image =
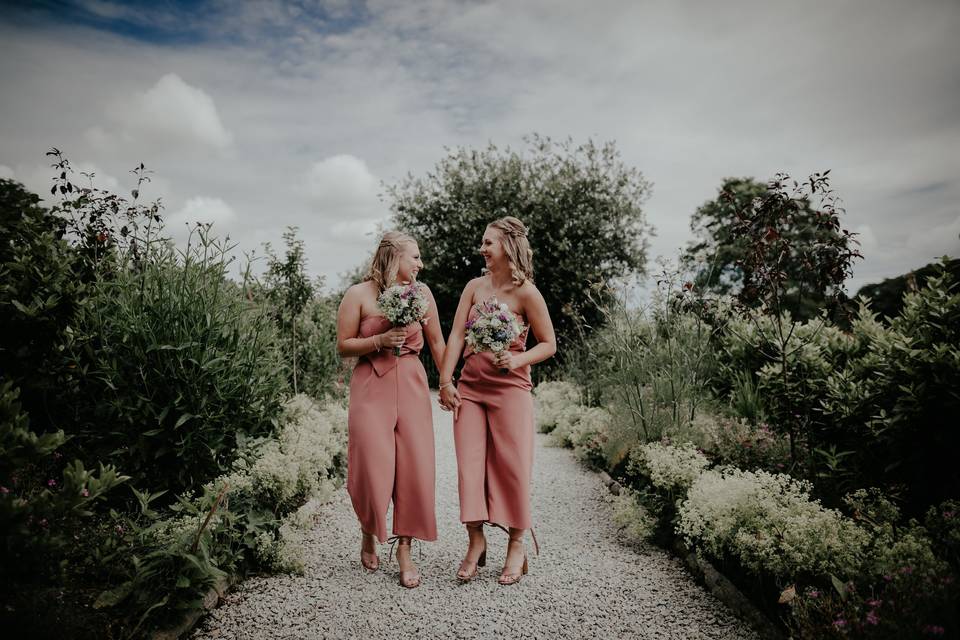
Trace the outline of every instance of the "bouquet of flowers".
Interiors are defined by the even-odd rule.
[[[492,299],[475,305],[477,316],[466,323],[466,331],[465,341],[475,352],[488,351],[498,354],[509,348],[510,344],[519,337],[522,331],[521,323],[505,304],[498,303],[497,298]],[[500,373],[507,374],[507,369],[500,369]]]
[[[422,321],[428,309],[429,304],[421,284],[417,282],[413,282],[407,285],[395,285],[384,290],[378,298],[378,305],[384,316],[396,327],[402,327],[413,323]],[[394,347],[395,356],[400,356],[400,347]]]

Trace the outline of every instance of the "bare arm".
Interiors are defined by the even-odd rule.
[[[440,324],[438,311],[434,297],[428,287],[425,287],[430,309],[427,315],[428,320],[424,325],[424,333],[433,359],[438,369],[440,369],[444,359],[445,345]]]
[[[383,348],[397,346],[397,340],[401,345],[404,333],[402,329],[392,329],[387,332],[368,337],[359,337],[362,302],[361,293],[356,286],[349,288],[338,308],[337,321],[337,350],[341,357],[359,357]]]
[[[533,284],[529,283],[529,288],[522,292],[521,297],[525,313],[538,343],[532,349],[511,355],[513,367],[520,367],[541,362],[553,356],[557,350],[555,333],[548,309],[541,293]]]
[[[445,355],[439,371],[441,384],[451,380],[458,361],[462,354],[465,342],[465,326],[472,304],[473,291],[475,287],[473,280],[466,285],[462,292],[446,347]]]

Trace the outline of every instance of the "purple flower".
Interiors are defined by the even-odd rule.
[[[116,533],[121,536],[124,532],[124,528],[120,525],[119,524],[115,526]]]
[[[471,329],[474,324],[474,320],[468,320],[465,326],[467,330]]]
[[[808,591],[808,596],[814,599],[815,599],[819,598],[820,594],[819,590],[814,589],[810,589],[812,590]]]
[[[891,582],[893,578],[891,575],[884,575],[883,578],[886,582]]]
[[[4,486],[0,486],[0,494],[6,495],[10,493],[10,490],[6,487]]]
[[[870,599],[866,601],[867,605],[874,608],[881,606],[882,602],[882,600],[876,599]]]
[[[498,317],[500,321],[505,322],[509,321],[508,320],[508,319],[505,315],[501,313]]]
[[[900,569],[900,573],[904,574],[909,575],[913,573],[913,567],[911,566],[905,566]]]
[[[49,479],[47,483],[48,487],[55,487],[57,484],[56,480],[54,479]]]
[[[832,624],[836,629],[840,629],[845,628],[847,624],[846,620],[842,619],[843,618],[839,618],[835,620],[834,620]]]
[[[867,613],[866,620],[867,624],[876,626],[879,622],[879,617],[875,611],[872,610]]]
[[[940,636],[944,635],[945,631],[944,627],[937,625],[931,625],[927,624],[923,629],[923,633],[927,635],[933,635]]]
[[[944,519],[951,519],[955,516],[955,512],[951,510],[952,511],[945,511],[943,514]]]
[[[47,528],[48,526],[48,522],[46,518],[44,518],[39,521],[39,525],[43,528]]]

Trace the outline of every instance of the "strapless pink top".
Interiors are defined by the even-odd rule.
[[[486,351],[476,352],[468,346],[464,351],[464,365],[461,371],[460,382],[469,385],[517,386],[530,390],[532,386],[530,371],[530,365],[511,370],[504,375],[494,363],[494,354]],[[523,328],[520,334],[508,347],[510,351],[521,352],[526,351],[526,340],[529,333],[529,325],[523,322]],[[475,305],[471,305],[468,321],[478,316]],[[516,314],[522,321],[526,319],[520,314]]]
[[[375,351],[364,355],[361,359],[369,361],[378,375],[382,376],[397,366],[399,358],[395,355],[393,347],[383,347],[379,352]],[[400,357],[411,355],[419,355],[424,345],[422,323],[413,323],[406,326],[406,338],[404,343],[400,348]],[[368,337],[382,333],[390,329],[392,325],[384,316],[365,316],[360,322],[359,337]],[[430,321],[428,316],[423,322]]]

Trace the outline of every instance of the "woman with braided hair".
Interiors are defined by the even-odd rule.
[[[531,528],[529,489],[533,460],[534,432],[530,366],[555,355],[556,343],[552,322],[543,298],[533,282],[533,257],[524,223],[509,215],[493,222],[485,229],[480,250],[486,265],[486,274],[470,281],[463,290],[440,371],[440,402],[445,409],[453,411],[461,521],[466,525],[469,541],[467,553],[456,575],[463,581],[472,579],[485,564],[487,548],[482,526],[486,522],[507,530],[509,537],[505,562],[499,580],[502,585],[515,584],[527,571],[527,560],[523,540],[524,531]],[[525,328],[507,349],[496,354],[467,348],[459,384],[452,379],[456,365],[464,349],[467,323],[473,319],[476,307],[494,298],[522,320]],[[525,344],[529,328],[533,330],[538,344],[527,351]]]
[[[351,378],[348,418],[347,488],[362,531],[361,564],[371,572],[379,568],[374,536],[381,542],[386,541],[386,515],[389,503],[393,502],[393,540],[398,540],[397,557],[400,568],[400,584],[410,589],[420,585],[420,576],[411,559],[410,546],[413,537],[427,542],[437,539],[435,511],[435,459],[431,404],[426,374],[418,355],[426,339],[438,368],[443,359],[445,346],[432,293],[424,286],[429,306],[423,321],[403,327],[393,327],[379,309],[378,298],[382,292],[393,285],[413,282],[423,265],[417,243],[408,235],[394,231],[385,234],[378,245],[365,280],[347,289],[338,311],[337,338],[340,356],[360,358]]]

